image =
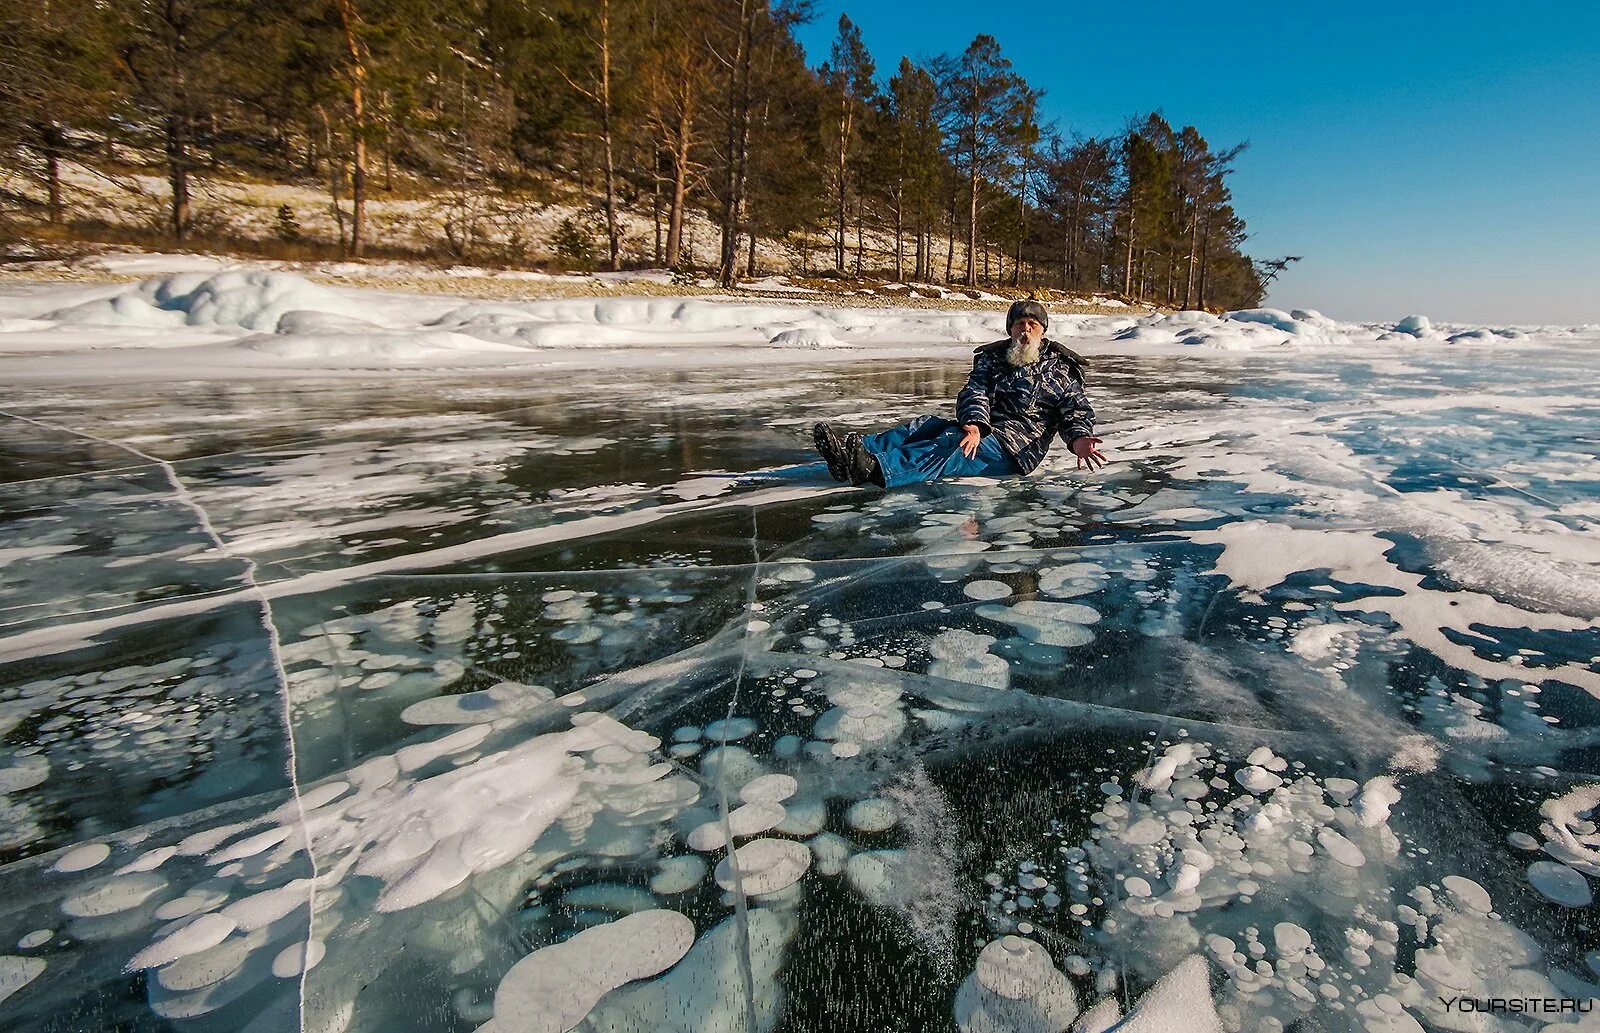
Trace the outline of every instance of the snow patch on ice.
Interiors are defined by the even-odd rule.
[[[780,331],[772,336],[768,343],[776,347],[821,348],[831,348],[848,347],[847,343],[838,339],[826,327],[798,327]]]
[[[955,1020],[962,1033],[991,1033],[1002,1030],[1014,1033],[1056,1033],[1070,1024],[1079,1012],[1076,994],[1069,979],[1056,967],[1043,946],[1022,936],[1008,935],[988,943],[978,957],[975,968],[958,989],[955,1004]]]

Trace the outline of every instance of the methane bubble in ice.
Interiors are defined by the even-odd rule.
[[[101,843],[91,843],[74,848],[61,855],[53,866],[53,870],[64,873],[80,872],[97,866],[107,858],[111,851],[108,845]]]
[[[315,967],[324,958],[326,951],[325,945],[319,939],[306,942],[296,943],[284,948],[274,958],[272,965],[272,973],[279,978],[293,978]]]
[[[782,804],[758,802],[745,804],[729,812],[726,817],[726,832],[735,837],[743,837],[770,830],[783,822],[786,812]],[[727,841],[722,818],[702,823],[687,836],[687,844],[694,850],[709,851],[721,849]]]
[[[850,807],[846,815],[846,820],[851,827],[863,832],[873,833],[885,831],[894,825],[896,818],[895,806],[892,801],[880,798],[869,798],[857,802]]]
[[[3,1002],[38,977],[47,967],[46,961],[39,958],[27,958],[5,955],[0,955],[0,1002]]]
[[[71,917],[101,917],[134,909],[167,887],[167,880],[152,873],[136,873],[124,876],[117,876],[67,897],[61,903],[61,912]]]
[[[669,896],[687,892],[700,884],[707,874],[707,863],[696,855],[681,855],[661,860],[649,884],[651,891],[665,896]]]
[[[1014,626],[1025,639],[1045,645],[1067,648],[1085,645],[1094,640],[1094,634],[1085,625],[1099,621],[1099,613],[1092,608],[1079,604],[1032,600],[1025,600],[1010,606],[991,603],[978,606],[977,615],[990,620]]]
[[[790,798],[798,790],[798,781],[791,776],[782,774],[769,774],[760,776],[746,783],[739,792],[740,799],[747,803],[780,803]]]
[[[1592,902],[1592,893],[1588,883],[1579,873],[1566,865],[1549,861],[1537,861],[1528,866],[1527,875],[1529,883],[1548,899],[1567,907],[1585,907]]]
[[[714,741],[733,741],[745,738],[755,732],[758,726],[754,720],[742,717],[731,717],[712,721],[705,726],[704,735],[706,739]]]
[[[159,939],[134,956],[127,964],[128,971],[161,966],[173,961],[208,950],[223,942],[237,927],[236,922],[223,914],[203,914]]]
[[[965,595],[972,599],[979,600],[991,600],[1003,598],[1012,594],[1011,588],[1003,582],[992,580],[976,580],[967,583],[963,590]]]
[[[694,923],[678,912],[652,909],[580,932],[571,938],[527,955],[506,972],[494,994],[493,1019],[478,1028],[487,1033],[534,1031],[565,1033],[579,1024],[605,994],[631,982],[659,974],[681,960],[694,943]]]
[[[554,692],[540,686],[503,682],[484,690],[424,700],[407,707],[400,716],[403,721],[415,725],[486,724],[503,718],[523,715],[537,706],[554,698]]]
[[[767,838],[749,841],[717,864],[714,875],[717,883],[724,889],[754,896],[775,893],[792,885],[804,875],[810,864],[812,854],[805,845],[794,841]]]

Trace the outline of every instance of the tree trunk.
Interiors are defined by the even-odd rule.
[[[966,266],[965,285],[971,287],[976,285],[976,269],[975,265],[977,242],[977,209],[978,171],[977,166],[978,156],[975,142],[969,156],[969,218],[966,257]],[[975,141],[978,128],[975,117],[971,126]]]
[[[901,185],[897,183],[895,195],[895,276],[896,282],[904,282],[904,252],[903,193]]]
[[[736,182],[738,202],[734,210],[742,220],[749,221],[747,206],[748,175],[752,126],[751,113],[751,67],[753,56],[755,15],[752,10],[748,40],[744,61],[743,82],[741,108],[743,112],[737,149]],[[729,243],[736,243],[739,227],[737,223],[733,228],[733,235]],[[732,286],[734,281],[730,278],[728,285]]]
[[[1024,243],[1026,232],[1026,177],[1025,172],[1019,179],[1019,219],[1017,243],[1011,279],[1011,286],[1016,289],[1019,285]]]
[[[384,120],[383,155],[384,177],[384,191],[389,192],[393,191],[392,176],[393,129],[394,121],[392,106],[388,93],[383,93]]]
[[[863,240],[863,216],[861,204],[858,199],[856,207],[856,247],[854,273],[855,277],[859,279],[862,275],[864,247]]]
[[[1135,244],[1135,226],[1132,205],[1130,204],[1128,220],[1128,235],[1126,245],[1126,255],[1123,285],[1124,294],[1130,299],[1134,298],[1133,283],[1133,256]]]
[[[661,191],[662,179],[661,172],[662,156],[661,151],[658,146],[654,151],[654,158],[652,170],[652,214],[654,233],[654,248],[651,263],[658,268],[662,266],[664,250],[664,227],[662,215],[662,202]]]
[[[173,112],[168,115],[165,121],[165,148],[168,165],[170,192],[170,217],[174,238],[180,242],[185,241],[189,222],[189,192],[185,117],[181,113]]]
[[[457,145],[454,149],[456,174],[451,217],[446,219],[446,235],[458,258],[468,261],[475,241],[476,227],[471,207],[471,199],[468,183],[469,178],[468,155],[473,137],[470,130],[470,111],[467,98],[466,65],[463,61],[458,78],[458,124]]]
[[[364,249],[365,207],[366,201],[366,156],[365,87],[367,76],[363,45],[356,36],[355,25],[359,17],[355,10],[353,0],[338,0],[340,19],[346,48],[351,62],[350,73],[350,93],[352,117],[352,187],[353,209],[350,236],[350,256],[357,258],[362,256]]]
[[[950,207],[948,215],[947,232],[947,247],[944,278],[943,283],[948,284],[952,282],[953,268],[954,238],[956,223],[956,197],[954,189],[951,196]]]
[[[305,128],[306,144],[304,174],[308,177],[314,179],[320,177],[319,160],[316,139],[315,126],[308,124]]]
[[[734,58],[730,65],[730,103],[726,177],[723,204],[718,280],[724,288],[735,286],[735,268],[738,228],[738,216],[741,211],[748,157],[750,100],[750,79],[756,10],[755,0],[740,0],[737,42]]]
[[[609,256],[609,269],[614,272],[620,270],[620,245],[616,203],[610,76],[611,66],[609,30],[609,0],[600,0],[600,12],[599,16],[601,69],[600,98],[604,160],[605,211],[607,225]]]
[[[673,176],[669,210],[665,261],[668,268],[677,268],[680,263],[687,189],[687,173],[689,142],[691,129],[688,117],[683,115],[679,120],[673,155]]]
[[[846,209],[846,184],[849,134],[852,130],[848,95],[841,93],[840,111],[837,123],[838,146],[836,157],[836,195],[835,204],[836,224],[835,271],[841,277],[845,270],[847,220]]]
[[[59,127],[52,121],[39,126],[39,134],[43,145],[42,149],[45,156],[47,171],[48,209],[48,219],[51,224],[60,224],[63,220],[63,206],[60,169],[60,159],[63,140]]]
[[[49,222],[58,225],[63,221],[63,206],[61,186],[59,153],[53,149],[47,152],[48,198]]]
[[[188,90],[186,79],[190,66],[189,43],[183,24],[177,18],[173,7],[169,4],[161,16],[169,31],[170,67],[175,73],[174,91],[169,97],[164,119],[164,141],[170,188],[170,214],[174,238],[180,242],[186,239],[190,221],[189,170],[189,137]]]
[[[1190,248],[1185,276],[1184,295],[1184,307],[1189,309],[1196,276],[1199,242],[1199,216],[1197,211],[1192,219],[1190,239]]]
[[[1068,250],[1068,277],[1071,287],[1076,288],[1080,283],[1081,279],[1078,268],[1078,252],[1077,247],[1081,221],[1082,186],[1074,190],[1074,200],[1069,223]]]
[[[332,209],[336,222],[337,242],[342,254],[346,251],[347,245],[345,227],[345,218],[341,203],[340,181],[342,173],[342,163],[334,157],[335,151],[333,147],[331,123],[324,108],[319,104],[317,108],[323,128],[325,149],[328,153],[329,185]]]
[[[1063,242],[1061,280],[1061,290],[1066,291],[1071,290],[1071,271],[1073,263],[1071,225],[1069,221]]]

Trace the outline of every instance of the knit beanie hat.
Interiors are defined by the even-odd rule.
[[[1012,327],[1018,320],[1030,317],[1038,321],[1043,328],[1048,328],[1049,318],[1044,306],[1036,300],[1017,300],[1011,305],[1006,318],[1006,329],[1009,334]]]

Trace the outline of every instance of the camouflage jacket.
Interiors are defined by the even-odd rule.
[[[1069,445],[1075,438],[1093,433],[1095,414],[1084,389],[1083,362],[1078,355],[1046,338],[1036,363],[1014,368],[1005,359],[1010,340],[1002,340],[976,349],[972,373],[957,398],[956,411],[958,423],[978,425],[986,437],[992,433],[1023,473],[1031,473],[1043,459],[1056,433]]]

